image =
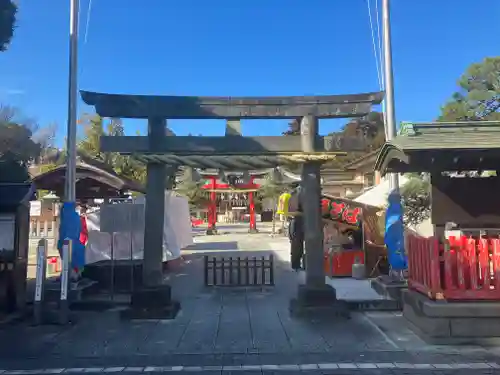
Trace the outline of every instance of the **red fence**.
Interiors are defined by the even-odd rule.
[[[191,224],[193,228],[199,227],[200,226],[204,224],[204,220],[203,219],[199,219],[197,218],[191,217]]]
[[[496,238],[490,239],[472,239],[465,236],[459,237],[449,237],[445,244],[440,244],[436,238],[424,238],[410,235],[407,240],[409,267],[409,287],[426,295],[433,299],[460,300],[500,300],[500,239]]]

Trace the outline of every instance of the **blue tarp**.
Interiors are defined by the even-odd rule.
[[[384,238],[388,253],[388,260],[392,270],[399,271],[407,269],[407,257],[404,250],[404,238],[403,215],[403,209],[399,193],[392,192],[389,196],[388,199],[389,204],[386,212],[385,233],[385,238]]]
[[[60,221],[59,234],[58,249],[62,258],[62,247],[64,239],[68,238],[72,240],[72,243],[71,268],[75,268],[82,269],[85,264],[85,247],[79,240],[81,229],[80,215],[76,211],[76,203],[72,202],[65,202],[62,206],[60,214]]]

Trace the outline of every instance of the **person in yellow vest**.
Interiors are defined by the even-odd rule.
[[[288,216],[289,201],[291,197],[291,193],[286,192],[286,193],[281,194],[278,201],[277,214],[285,216],[285,217]]]
[[[298,191],[297,190],[292,193],[285,193],[280,196],[277,212],[288,217],[289,221],[289,226],[288,231],[291,248],[291,266],[293,270],[297,271],[305,268],[304,259],[304,227]]]

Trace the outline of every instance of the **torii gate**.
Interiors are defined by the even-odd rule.
[[[383,93],[379,92],[349,95],[269,97],[206,97],[127,95],[100,93],[81,91],[82,98],[85,103],[95,107],[96,112],[103,117],[148,119],[148,136],[101,137],[101,150],[105,152],[116,152],[133,156],[147,164],[146,206],[145,217],[143,273],[144,288],[135,292],[132,298],[132,307],[143,318],[149,316],[145,311],[159,311],[159,301],[163,301],[162,311],[173,305],[179,306],[170,300],[170,288],[163,284],[162,261],[162,251],[164,196],[168,175],[172,176],[178,167],[184,165],[199,169],[214,168],[229,170],[247,170],[269,168],[291,163],[302,163],[302,202],[305,226],[306,272],[306,284],[299,289],[298,297],[292,305],[312,308],[318,305],[332,304],[336,300],[335,290],[325,283],[323,256],[323,236],[320,201],[321,192],[320,179],[320,167],[322,163],[334,159],[336,155],[362,150],[364,146],[364,139],[360,137],[346,137],[340,134],[329,136],[318,136],[318,119],[360,117],[370,113],[373,104],[379,104],[383,98]],[[243,137],[239,131],[222,136],[185,136],[167,137],[165,131],[167,119],[224,119],[233,121],[243,119],[290,119],[301,118],[301,136],[271,136]]]

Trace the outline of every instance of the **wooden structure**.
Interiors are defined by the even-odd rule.
[[[172,176],[178,167],[183,166],[199,169],[219,169],[229,171],[253,171],[288,164],[302,164],[302,186],[305,192],[304,207],[305,220],[307,260],[306,286],[299,291],[299,300],[308,306],[317,302],[319,294],[323,294],[325,300],[335,301],[334,289],[325,285],[322,248],[322,231],[320,205],[320,167],[322,163],[334,159],[337,154],[364,149],[365,139],[358,137],[347,137],[341,134],[325,137],[319,136],[318,119],[366,116],[371,110],[372,104],[381,103],[383,93],[372,93],[349,95],[296,97],[201,97],[128,95],[81,92],[84,103],[94,106],[99,116],[119,118],[139,118],[148,120],[148,136],[101,137],[101,150],[131,155],[147,164],[147,174],[143,272],[144,284],[147,290],[136,292],[151,296],[153,289],[157,294],[156,302],[163,299],[166,304],[171,304],[169,287],[164,285],[161,263],[162,256],[164,193],[168,176]],[[239,119],[267,119],[301,119],[301,136],[242,137],[239,125]],[[227,119],[227,132],[223,137],[165,136],[166,119]],[[144,317],[144,311],[157,309],[157,304],[135,307],[138,315]],[[138,296],[136,300],[146,301]]]
[[[274,257],[272,254],[267,257],[266,256],[258,257],[247,257],[243,258],[239,257],[214,257],[204,256],[204,278],[205,286],[274,286]]]
[[[329,276],[352,276],[352,266],[356,260],[365,265],[366,277],[373,277],[379,275],[386,257],[386,251],[383,236],[380,230],[380,208],[367,205],[345,198],[333,197],[323,193],[321,202],[323,217],[325,221],[325,231],[334,231],[333,244],[325,239],[325,268]],[[346,246],[338,243],[340,237],[350,237],[353,241]],[[354,241],[357,237],[360,241]]]
[[[436,238],[423,238],[415,236],[408,237],[410,275],[409,287],[435,300],[443,299],[451,301],[470,300],[500,300],[500,238],[494,238],[488,239],[484,238],[477,240],[464,236],[458,237],[450,236],[447,240],[445,245],[441,244]]]
[[[34,186],[30,183],[2,183],[0,186],[0,239],[0,316],[4,313],[10,313],[17,310],[23,310],[26,303],[26,287],[29,241],[29,201],[34,197],[35,191]]]
[[[236,201],[244,201],[243,205],[246,206],[249,214],[249,232],[253,233],[257,232],[254,195],[261,185],[254,180],[269,173],[268,171],[258,172],[254,171],[248,173],[248,181],[245,181],[243,173],[233,173],[229,175],[225,175],[225,181],[221,181],[219,175],[219,171],[214,170],[210,171],[201,171],[200,174],[208,181],[202,188],[209,193],[210,202],[208,208],[208,225],[207,234],[214,234],[217,232],[216,228],[218,208],[222,205],[224,195],[235,194],[244,195],[244,199],[239,199]],[[231,200],[226,200],[226,204],[231,205]],[[241,207],[241,203],[237,206]]]
[[[404,294],[404,316],[409,319],[422,335],[432,341],[445,343],[472,342],[494,337],[500,337],[499,243],[500,223],[500,199],[498,195],[500,184],[500,122],[466,122],[462,123],[446,123],[404,124],[402,133],[383,146],[377,159],[376,168],[383,173],[429,172],[432,187],[431,220],[434,227],[434,236],[427,238],[408,236],[405,248],[409,258],[409,291]],[[452,223],[458,231],[458,237],[446,234],[445,227]],[[485,175],[482,171],[493,171],[497,173]],[[435,300],[447,300],[447,304]]]
[[[107,165],[96,160],[79,155],[76,167],[76,196],[78,200],[86,200],[96,198],[114,198],[123,197],[126,192],[134,191],[137,192],[145,192],[144,188],[139,182],[119,176]],[[57,196],[62,197],[64,193],[66,174],[66,165],[64,164],[44,173],[39,174],[33,177],[33,181],[37,189],[53,191]]]
[[[379,148],[366,154],[348,163],[343,166],[344,170],[351,172],[354,176],[353,180],[357,180],[363,183],[363,188],[365,188],[377,185],[381,182],[380,173],[379,171],[374,170],[375,163],[379,152]],[[353,192],[353,195],[357,195],[362,193],[362,191],[358,192]]]
[[[324,232],[324,266],[326,276],[339,277],[352,276],[352,266],[356,260],[365,265],[366,277],[373,277],[381,274],[385,264],[387,255],[380,223],[382,210],[378,207],[371,206],[346,198],[333,196],[322,193],[321,198],[321,208]],[[300,191],[295,191],[293,195],[288,193],[283,194],[280,198],[280,209],[285,215],[292,216],[301,215],[297,207]],[[352,239],[349,241],[341,241],[348,238]]]
[[[289,185],[300,181],[300,175],[297,177],[283,168],[278,167],[245,172],[238,171],[226,173],[212,169],[197,171],[206,182],[202,187],[209,195],[208,215],[207,216],[208,225],[207,234],[213,234],[217,233],[216,226],[218,219],[218,213],[224,211],[237,209],[244,213],[248,213],[249,220],[249,233],[257,233],[256,215],[257,211],[255,203],[260,188],[264,180],[271,177],[276,184]],[[237,219],[234,214],[233,219]],[[220,178],[223,173],[223,179]]]

